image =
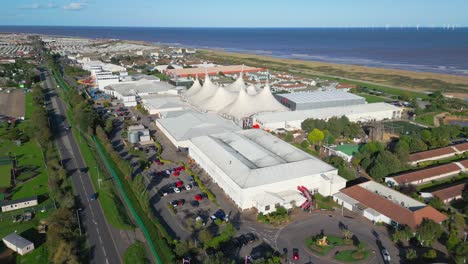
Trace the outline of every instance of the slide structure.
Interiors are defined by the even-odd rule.
[[[310,207],[314,205],[315,202],[313,196],[307,188],[303,186],[298,186],[297,188],[302,194],[306,199],[306,201],[301,205],[300,206],[303,210],[307,210],[311,208]]]

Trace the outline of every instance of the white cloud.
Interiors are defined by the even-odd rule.
[[[17,8],[22,9],[38,9],[42,8],[42,5],[41,5],[37,3],[32,3],[34,4],[29,4],[20,6]]]
[[[46,5],[41,4],[37,3],[31,3],[33,4],[28,4],[17,7],[20,9],[49,9],[56,8],[57,6],[57,5],[53,3],[49,3]]]
[[[81,2],[72,2],[67,5],[63,6],[63,9],[68,10],[80,10],[84,8],[88,4]]]

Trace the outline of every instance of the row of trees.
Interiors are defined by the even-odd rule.
[[[302,122],[301,128],[308,133],[312,132],[315,128],[316,129],[323,132],[334,138],[354,138],[363,136],[364,132],[358,123],[350,122],[346,116],[341,117],[333,117],[327,120],[327,121],[319,119],[307,119]]]
[[[59,208],[51,214],[47,220],[49,227],[47,234],[46,246],[48,250],[50,260],[54,263],[80,263],[84,260],[81,254],[82,248],[82,240],[77,231],[78,224],[74,212],[76,208],[76,204],[72,189],[69,183],[67,171],[63,168],[59,162],[59,157],[53,141],[49,120],[49,114],[43,106],[44,102],[44,91],[40,85],[35,85],[32,92],[33,96],[33,105],[34,109],[31,120],[30,127],[35,140],[39,143],[43,152],[47,168],[49,192],[50,197],[55,201]]]

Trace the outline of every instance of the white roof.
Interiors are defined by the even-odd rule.
[[[232,83],[226,86],[225,88],[227,91],[234,92],[240,92],[244,87],[245,89],[245,83],[242,76],[244,75],[241,72],[239,76],[233,83]]]
[[[255,116],[257,120],[263,123],[269,123],[291,121],[304,120],[308,118],[321,119],[327,119],[335,116],[339,117],[344,116],[355,114],[363,114],[372,112],[391,111],[398,111],[399,108],[389,104],[385,103],[374,103],[370,104],[365,104],[353,105],[342,107],[332,107],[316,109],[293,111],[286,112],[266,113],[260,113]]]
[[[34,243],[20,236],[15,233],[13,233],[4,237],[2,240],[10,243],[14,245],[15,245],[15,247],[23,249],[24,248],[33,244]]]
[[[278,96],[285,98],[296,103],[308,103],[321,102],[334,101],[349,100],[353,100],[360,99],[365,100],[364,98],[348,92],[342,91],[330,90],[332,91],[325,91],[303,92],[298,92],[283,94],[279,94]]]
[[[256,95],[258,93],[254,86],[252,85],[251,85],[247,87],[246,90],[247,94],[252,95]]]
[[[220,87],[212,97],[207,100],[204,104],[200,106],[200,108],[211,111],[219,111],[227,106],[236,100],[238,93],[234,92],[230,92],[223,87]]]
[[[187,90],[184,94],[185,97],[188,97],[193,95],[200,91],[200,90],[202,87],[200,83],[198,78],[197,77],[194,81],[194,82],[190,89]]]
[[[176,117],[170,118],[158,119],[157,122],[167,130],[176,141],[183,141],[195,137],[240,130],[241,128],[236,125],[232,121],[224,119],[216,114],[210,113],[203,114],[192,112],[188,112]]]
[[[242,188],[247,188],[284,181],[307,176],[330,172],[336,172],[335,168],[317,158],[316,158],[270,134],[262,130],[255,129],[233,132],[193,138],[190,141],[199,149],[229,177]]]
[[[160,110],[174,108],[183,108],[188,107],[187,105],[180,101],[179,97],[173,96],[157,96],[159,97],[151,96],[144,96],[146,97],[142,97],[142,101],[146,108],[156,110]]]
[[[157,93],[164,92],[169,90],[174,89],[174,86],[166,82],[155,81],[142,79],[137,81],[122,82],[115,84],[110,85],[104,88],[106,90],[111,90],[115,91],[124,96],[129,95],[141,94],[146,93]]]
[[[205,80],[202,87],[199,91],[192,95],[188,97],[188,101],[192,104],[198,107],[200,107],[206,100],[214,95],[218,88],[218,86],[217,86],[211,82],[211,80],[208,75],[206,75]]]

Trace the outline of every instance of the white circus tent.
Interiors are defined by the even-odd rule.
[[[240,73],[239,77],[232,83],[226,86],[225,89],[230,92],[234,92],[238,93],[239,92],[244,88],[245,88],[245,83],[243,79],[243,75],[244,74]]]
[[[230,104],[235,101],[238,95],[238,93],[234,92],[230,92],[223,87],[219,87],[215,94],[215,95],[208,99],[208,101],[204,104],[200,106],[203,109],[209,111],[215,111],[217,112],[226,107]]]
[[[199,92],[202,87],[199,81],[198,76],[197,76],[193,84],[190,88],[190,89],[186,91],[183,95],[186,98],[191,96]]]
[[[288,111],[289,109],[277,101],[271,92],[271,89],[269,84],[267,84],[256,96],[257,100],[257,104],[260,106],[261,110],[260,112],[271,112],[284,111]]]
[[[245,89],[243,89],[245,88],[241,89],[235,101],[220,111],[222,113],[228,116],[230,116],[239,119],[250,116],[256,113],[257,108],[255,100],[255,96],[248,95]]]
[[[252,95],[256,95],[258,93],[254,86],[252,85],[251,85],[247,87],[246,90],[247,94]]]
[[[188,101],[193,105],[197,107],[199,107],[205,103],[207,99],[215,95],[216,91],[219,89],[217,85],[213,84],[208,75],[207,73],[205,76],[205,80],[201,89],[196,93],[189,97],[188,96]]]

